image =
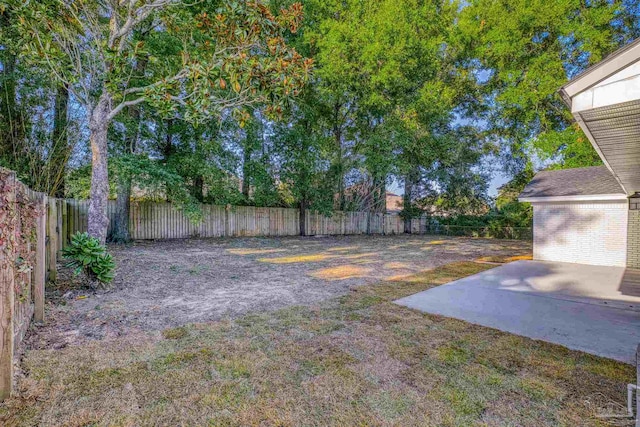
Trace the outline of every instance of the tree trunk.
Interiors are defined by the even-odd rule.
[[[344,211],[346,207],[345,185],[344,176],[344,168],[342,163],[342,159],[341,157],[337,166],[337,177],[338,183],[337,181],[338,203],[338,211]],[[339,155],[342,156],[342,154]]]
[[[193,193],[194,196],[201,204],[204,200],[204,179],[202,175],[197,175],[194,180]]]
[[[57,89],[55,99],[52,138],[52,146],[51,153],[48,164],[48,193],[55,197],[64,197],[64,179],[69,153],[68,134],[67,130],[68,124],[68,114],[69,92],[66,84],[60,84]]]
[[[345,191],[344,172],[343,156],[342,143],[342,136],[341,131],[338,127],[334,131],[335,142],[338,156],[336,167],[337,184],[338,200],[338,210],[344,211],[346,203]]]
[[[109,123],[108,116],[110,112],[111,98],[105,91],[95,106],[91,111],[89,121],[90,141],[92,153],[92,171],[90,201],[88,213],[88,231],[89,235],[96,238],[103,244],[106,242],[108,223],[107,211],[106,211],[109,192],[108,168],[107,136]]]
[[[111,239],[112,241],[118,243],[128,243],[131,239],[129,224],[131,195],[132,187],[132,177],[129,175],[124,175],[118,177],[117,188],[116,210]],[[133,120],[136,131],[129,129],[125,141],[124,148],[126,152],[134,154],[136,150],[140,127],[139,123],[141,116],[139,105],[129,106],[127,110],[129,115]]]
[[[166,123],[167,123],[165,143],[163,149],[163,155],[166,163],[174,152],[173,141],[173,119],[169,119]],[[165,197],[167,202],[170,203],[172,202],[169,185],[166,185],[165,191],[166,191]]]
[[[167,128],[166,129],[165,143],[162,150],[163,154],[165,160],[168,160],[170,156],[174,153],[173,140],[173,119],[168,119],[166,123]]]
[[[117,189],[116,210],[111,239],[113,242],[120,243],[128,243],[131,239],[129,225],[131,189],[131,180],[129,176],[118,179]]]
[[[404,232],[411,235],[412,209],[412,196],[414,181],[411,173],[405,177],[405,185],[403,198],[404,222]]]
[[[250,182],[249,178],[250,174],[250,162],[253,149],[247,146],[249,145],[245,143],[245,146],[243,152],[242,188],[242,193],[246,201],[248,201],[250,196]]]
[[[344,211],[346,204],[344,172],[344,157],[342,139],[342,121],[340,117],[340,112],[342,105],[338,102],[334,103],[333,134],[335,147],[338,157],[334,167],[337,181],[336,188],[338,194],[337,209],[341,211]]]
[[[373,184],[373,212],[378,213],[386,213],[386,179],[379,177],[374,179]]]
[[[300,201],[299,212],[299,222],[300,236],[306,236],[306,216],[307,204],[306,200],[302,200]]]

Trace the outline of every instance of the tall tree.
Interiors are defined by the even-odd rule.
[[[293,95],[309,70],[311,64],[286,45],[283,36],[285,32],[298,30],[303,10],[297,3],[275,15],[261,2],[220,2],[213,0],[188,5],[176,0],[151,0],[135,2],[49,0],[27,5],[19,11],[28,46],[39,53],[59,81],[67,85],[74,98],[86,108],[92,153],[92,180],[88,224],[89,233],[105,242],[108,223],[106,204],[108,193],[108,127],[125,108],[147,102],[153,103],[167,113],[180,111],[183,118],[197,121],[204,116],[220,115],[223,111],[261,102],[276,110],[279,103]],[[161,32],[180,46],[175,55],[162,58],[164,66],[157,67],[152,80],[144,86],[132,86],[131,74],[142,54],[146,57],[144,44],[134,42],[133,33],[148,20],[155,22],[154,31]],[[61,57],[68,67],[58,67]]]
[[[16,171],[22,180],[36,190],[58,196],[63,195],[66,166],[74,138],[69,136],[70,121],[68,115],[69,94],[64,85],[57,84],[46,71],[38,67],[37,58],[21,51],[21,36],[19,20],[19,8],[9,5],[0,4],[0,164]]]
[[[17,88],[18,78],[17,62],[18,58],[18,46],[19,39],[12,21],[16,19],[14,8],[2,8],[0,12],[0,33],[2,37],[2,49],[0,49],[0,61],[2,66],[0,73],[0,153],[5,157],[15,156],[15,152],[19,151],[19,147],[24,141],[25,126],[22,122],[24,117],[20,112],[18,106],[18,92]]]
[[[600,160],[584,135],[573,123],[573,118],[556,92],[567,80],[617,47],[620,29],[613,25],[625,11],[618,2],[569,0],[549,2],[542,0],[517,0],[508,2],[489,0],[472,0],[463,8],[459,22],[459,36],[469,47],[475,60],[467,63],[469,70],[477,75],[484,101],[484,117],[488,137],[501,146],[505,161],[515,173],[527,166],[531,150],[546,159],[559,161],[570,167],[598,164]]]
[[[335,146],[331,137],[323,133],[323,127],[319,119],[319,114],[315,100],[318,95],[311,86],[305,89],[297,104],[288,114],[286,120],[276,125],[274,131],[274,142],[280,157],[279,161],[278,176],[286,191],[291,194],[290,204],[299,209],[299,232],[301,236],[306,235],[307,209],[327,213],[331,212],[334,207],[334,183],[327,179],[330,173],[331,153]]]
[[[115,217],[111,239],[116,242],[121,243],[129,242],[131,237],[130,234],[129,224],[132,184],[134,177],[143,171],[135,170],[124,167],[119,167],[117,175],[116,206]],[[136,154],[141,125],[141,105],[131,105],[125,111],[127,120],[124,124],[125,129],[120,150],[120,156],[124,158]]]
[[[53,121],[53,127],[51,137],[51,146],[48,165],[48,183],[50,196],[58,197],[64,197],[64,181],[66,173],[66,167],[71,151],[68,134],[69,122],[69,91],[65,84],[59,83],[55,91]]]
[[[448,149],[443,136],[452,129],[455,108],[466,101],[463,91],[466,87],[462,82],[469,80],[467,75],[456,72],[455,65],[463,54],[453,33],[460,5],[446,1],[389,0],[377,1],[321,1],[308,0],[310,20],[315,24],[305,30],[305,38],[316,61],[317,86],[321,95],[318,106],[323,108],[327,131],[335,140],[333,169],[337,176],[338,206],[343,206],[344,179],[355,167],[364,170],[368,176],[356,178],[369,182],[373,193],[382,196],[384,185],[392,172],[398,174],[405,187],[405,214],[408,224],[413,211],[411,207],[419,192],[417,187],[426,172]],[[344,161],[348,154],[350,162]]]

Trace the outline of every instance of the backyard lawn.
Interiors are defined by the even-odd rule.
[[[520,242],[404,236],[383,238],[263,239],[147,243],[116,250],[120,276],[113,291],[91,295],[64,288],[56,292],[67,295],[49,308],[50,323],[28,337],[18,395],[0,406],[1,425],[132,426],[220,425],[335,426],[357,425],[544,426],[610,425],[599,414],[624,412],[626,385],[634,376],[634,367],[448,318],[427,315],[393,304],[392,300],[494,267],[486,259],[494,262],[527,255],[530,247]],[[161,294],[150,301],[126,301],[130,298],[144,299],[143,286]],[[209,309],[198,309],[198,300]],[[615,425],[630,425],[619,419]]]

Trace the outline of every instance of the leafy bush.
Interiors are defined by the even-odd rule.
[[[86,233],[77,233],[71,237],[70,245],[63,250],[63,254],[64,258],[68,259],[67,267],[73,268],[76,275],[83,272],[92,280],[96,280],[104,284],[111,282],[114,277],[115,263],[111,255],[107,253],[105,246],[101,244],[98,239],[91,237]]]

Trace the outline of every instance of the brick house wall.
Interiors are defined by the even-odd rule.
[[[627,242],[627,267],[634,268],[640,268],[640,210],[631,207],[628,213]]]
[[[534,259],[539,260],[567,262],[597,265],[627,266],[627,230],[629,213],[627,200],[606,201],[533,203],[534,217]],[[637,232],[640,236],[640,213],[635,218],[638,223]]]

